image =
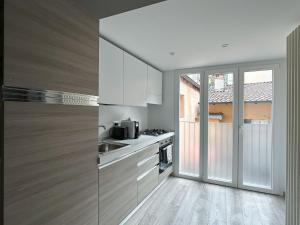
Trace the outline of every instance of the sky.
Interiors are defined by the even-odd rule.
[[[250,83],[267,82],[272,81],[272,74],[273,76],[272,70],[267,70],[263,71],[259,71],[249,72],[245,72],[244,77],[244,83]]]

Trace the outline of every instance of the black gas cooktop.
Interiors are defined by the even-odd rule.
[[[157,136],[167,133],[168,133],[168,131],[161,129],[146,129],[142,134],[146,135]]]

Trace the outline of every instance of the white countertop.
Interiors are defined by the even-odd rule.
[[[107,139],[102,142],[115,143],[128,144],[128,145],[119,149],[103,154],[99,154],[100,160],[100,166],[114,161],[129,154],[144,148],[150,145],[160,141],[166,139],[175,135],[175,133],[173,132],[169,132],[158,136],[142,135],[140,135],[138,139],[119,140],[111,139]]]

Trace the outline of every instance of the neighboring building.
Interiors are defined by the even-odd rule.
[[[260,82],[256,83],[244,84],[244,115],[245,123],[262,123],[269,122],[272,117],[272,82]],[[213,81],[209,86],[209,122],[215,122],[232,123],[233,107],[232,101],[233,97],[233,87],[232,83],[228,84],[226,81],[222,88],[215,88],[216,81]],[[199,102],[200,98],[199,95],[200,85],[192,79],[187,76],[181,76],[180,95],[180,119],[183,121],[199,121]]]
[[[198,83],[194,80],[187,76],[182,76],[180,82],[180,121],[199,122],[200,116],[199,101],[200,103],[200,96],[199,92],[200,88],[200,83]]]

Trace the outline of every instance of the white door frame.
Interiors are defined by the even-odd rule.
[[[180,101],[180,77],[185,74],[200,74],[200,94],[199,92],[200,98],[200,113],[203,112],[203,81],[204,77],[203,76],[204,72],[200,69],[186,69],[186,70],[178,72],[174,74],[174,84],[175,90],[174,88],[175,102],[175,122],[174,120],[175,128],[175,135],[179,138],[176,138],[175,153],[176,151],[175,158],[175,163],[176,163],[174,172],[177,177],[179,177],[198,181],[202,181],[203,171],[202,163],[203,158],[202,155],[203,155],[202,151],[203,147],[203,138],[201,134],[203,134],[203,115],[200,114],[200,123],[199,127],[200,131],[200,135],[199,156],[200,157],[199,164],[199,177],[195,177],[181,174],[179,172],[179,156],[180,146],[179,139],[180,125],[179,121]]]
[[[201,73],[201,103],[205,103],[204,96],[204,90],[203,86],[205,83],[205,73],[208,71],[227,71],[231,68],[239,71],[237,78],[239,78],[242,70],[255,69],[261,68],[274,67],[273,93],[275,90],[275,94],[273,100],[273,108],[274,106],[276,111],[282,109],[280,113],[276,113],[273,118],[276,120],[273,123],[273,137],[274,135],[273,144],[275,141],[274,152],[274,157],[276,158],[273,165],[274,169],[274,175],[273,180],[274,188],[273,192],[268,193],[282,195],[285,190],[284,185],[285,165],[282,161],[285,156],[285,148],[286,138],[281,136],[284,134],[286,128],[282,126],[281,131],[275,128],[286,123],[282,122],[286,115],[285,105],[281,105],[285,102],[285,92],[286,88],[280,88],[286,84],[286,62],[283,58],[277,60],[270,60],[226,65],[220,66],[202,67],[186,69],[174,70],[173,89],[172,93],[174,94],[174,128],[176,137],[179,137],[179,95],[179,87],[180,75],[191,73]],[[203,125],[205,124],[204,119],[204,114],[200,118],[200,158],[200,178],[187,177],[179,175],[179,138],[175,138],[175,148],[174,171],[174,175],[180,177],[191,179],[199,181],[210,182],[205,180],[204,171],[204,150],[205,148],[204,143],[205,141]],[[205,112],[203,104],[200,104],[200,111]],[[282,141],[278,141],[281,137]],[[265,189],[260,191],[265,192]]]
[[[227,68],[210,70],[205,71],[204,80],[204,101],[203,99],[204,105],[204,110],[203,115],[204,119],[203,123],[204,129],[203,136],[203,160],[203,179],[205,182],[217,184],[227,186],[233,187],[237,187],[238,177],[237,173],[238,151],[238,139],[237,135],[234,135],[238,130],[238,104],[236,104],[238,101],[238,70],[235,66],[231,68]],[[233,139],[232,168],[232,183],[224,182],[222,181],[212,180],[208,178],[208,159],[207,161],[208,155],[208,118],[209,114],[208,109],[208,76],[217,73],[233,73],[234,82],[233,111],[233,134]]]
[[[277,81],[277,77],[279,69],[279,64],[271,64],[269,65],[245,66],[241,66],[239,69],[239,114],[238,118],[239,122],[239,134],[238,143],[239,147],[238,172],[238,187],[242,189],[250,190],[267,193],[275,194],[279,194],[278,188],[278,176],[276,172],[277,165],[276,154],[274,151],[274,131],[275,127],[274,118],[274,105],[275,87],[274,83]],[[273,86],[272,91],[272,97],[273,95],[272,102],[272,145],[271,149],[272,153],[272,162],[271,181],[272,179],[271,189],[267,189],[253,186],[243,185],[243,130],[242,128],[244,124],[244,120],[243,116],[244,112],[244,101],[243,97],[244,93],[244,73],[254,71],[262,71],[265,70],[273,70],[272,83]]]

